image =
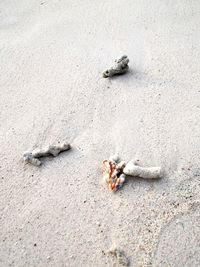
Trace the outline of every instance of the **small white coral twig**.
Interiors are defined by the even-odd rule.
[[[64,151],[66,151],[70,149],[71,148],[70,144],[66,143],[65,143],[61,145],[57,145],[53,146],[51,145],[44,149],[38,149],[31,152],[28,152],[24,153],[23,157],[25,162],[30,163],[35,166],[40,166],[42,163],[38,158],[49,156],[51,156],[51,155],[55,157],[59,155],[58,154]]]
[[[129,62],[129,60],[127,56],[125,55],[120,58],[121,59],[115,60],[115,65],[109,69],[107,69],[107,70],[103,72],[103,77],[106,78],[111,77],[118,74],[122,74],[126,72],[129,68],[128,64]]]
[[[162,174],[161,171],[161,167],[142,167],[135,164],[135,160],[134,162],[133,160],[128,162],[123,170],[124,174],[127,175],[131,176],[144,178],[147,179],[152,179],[161,178]]]

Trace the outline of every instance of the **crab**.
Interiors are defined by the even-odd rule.
[[[125,166],[126,165],[124,161],[122,161],[118,163],[113,160],[107,159],[109,160],[104,160],[102,164],[103,170],[103,177],[104,181],[107,185],[109,189],[109,190],[114,192],[119,188],[121,187],[125,180],[125,175],[123,174],[123,170]]]

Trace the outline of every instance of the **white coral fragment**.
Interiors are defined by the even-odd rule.
[[[109,69],[107,69],[107,70],[103,72],[103,77],[106,78],[111,77],[118,74],[122,74],[126,72],[129,68],[128,64],[129,62],[129,60],[127,56],[125,55],[120,58],[121,59],[115,60],[115,65]]]
[[[50,156],[54,156],[54,157],[58,156],[58,154],[64,151],[66,151],[70,149],[71,147],[69,143],[64,143],[60,145],[53,145],[55,146],[50,145],[44,149],[40,149],[34,150],[31,152],[25,152],[23,156],[25,162],[28,163],[29,163],[35,166],[40,166],[42,163],[38,158]]]
[[[161,178],[162,174],[161,171],[161,167],[143,167],[136,165],[134,161],[129,161],[126,165],[124,169],[123,168],[123,173],[126,175],[137,177],[140,177],[146,179],[154,179]]]

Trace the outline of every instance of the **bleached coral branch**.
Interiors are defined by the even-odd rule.
[[[161,178],[162,174],[161,171],[161,167],[142,167],[135,164],[135,161],[129,161],[126,165],[124,169],[123,170],[124,174],[127,175],[131,176],[144,178],[147,179],[152,179]]]
[[[38,149],[31,152],[28,152],[24,153],[23,157],[25,162],[29,163],[35,166],[40,166],[42,163],[38,158],[49,156],[51,156],[51,155],[55,157],[59,155],[58,154],[64,151],[66,151],[70,149],[71,148],[70,144],[66,143],[65,143],[61,145],[55,145],[53,146],[51,145],[44,149]]]
[[[128,64],[129,62],[129,60],[127,56],[125,55],[120,58],[121,59],[115,60],[115,65],[109,69],[107,69],[107,70],[103,72],[103,77],[106,78],[111,77],[118,74],[122,74],[126,72],[129,68]]]

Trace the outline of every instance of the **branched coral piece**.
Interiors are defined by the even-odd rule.
[[[44,157],[51,156],[51,155],[55,157],[59,155],[58,154],[64,151],[66,151],[70,149],[71,148],[70,144],[66,143],[65,143],[61,145],[56,145],[54,146],[50,145],[46,148],[44,149],[38,149],[31,152],[28,152],[24,153],[23,157],[25,162],[29,163],[35,166],[40,166],[42,163],[38,158]]]
[[[120,58],[121,59],[115,60],[115,65],[109,69],[107,69],[107,70],[103,72],[103,77],[106,78],[111,77],[118,74],[122,74],[126,72],[129,68],[128,64],[129,62],[129,60],[127,56],[125,55]]]
[[[161,178],[162,175],[161,171],[161,167],[143,167],[136,165],[134,161],[133,160],[128,162],[123,170],[124,174],[127,175],[136,177],[140,177],[146,179],[152,179]]]

